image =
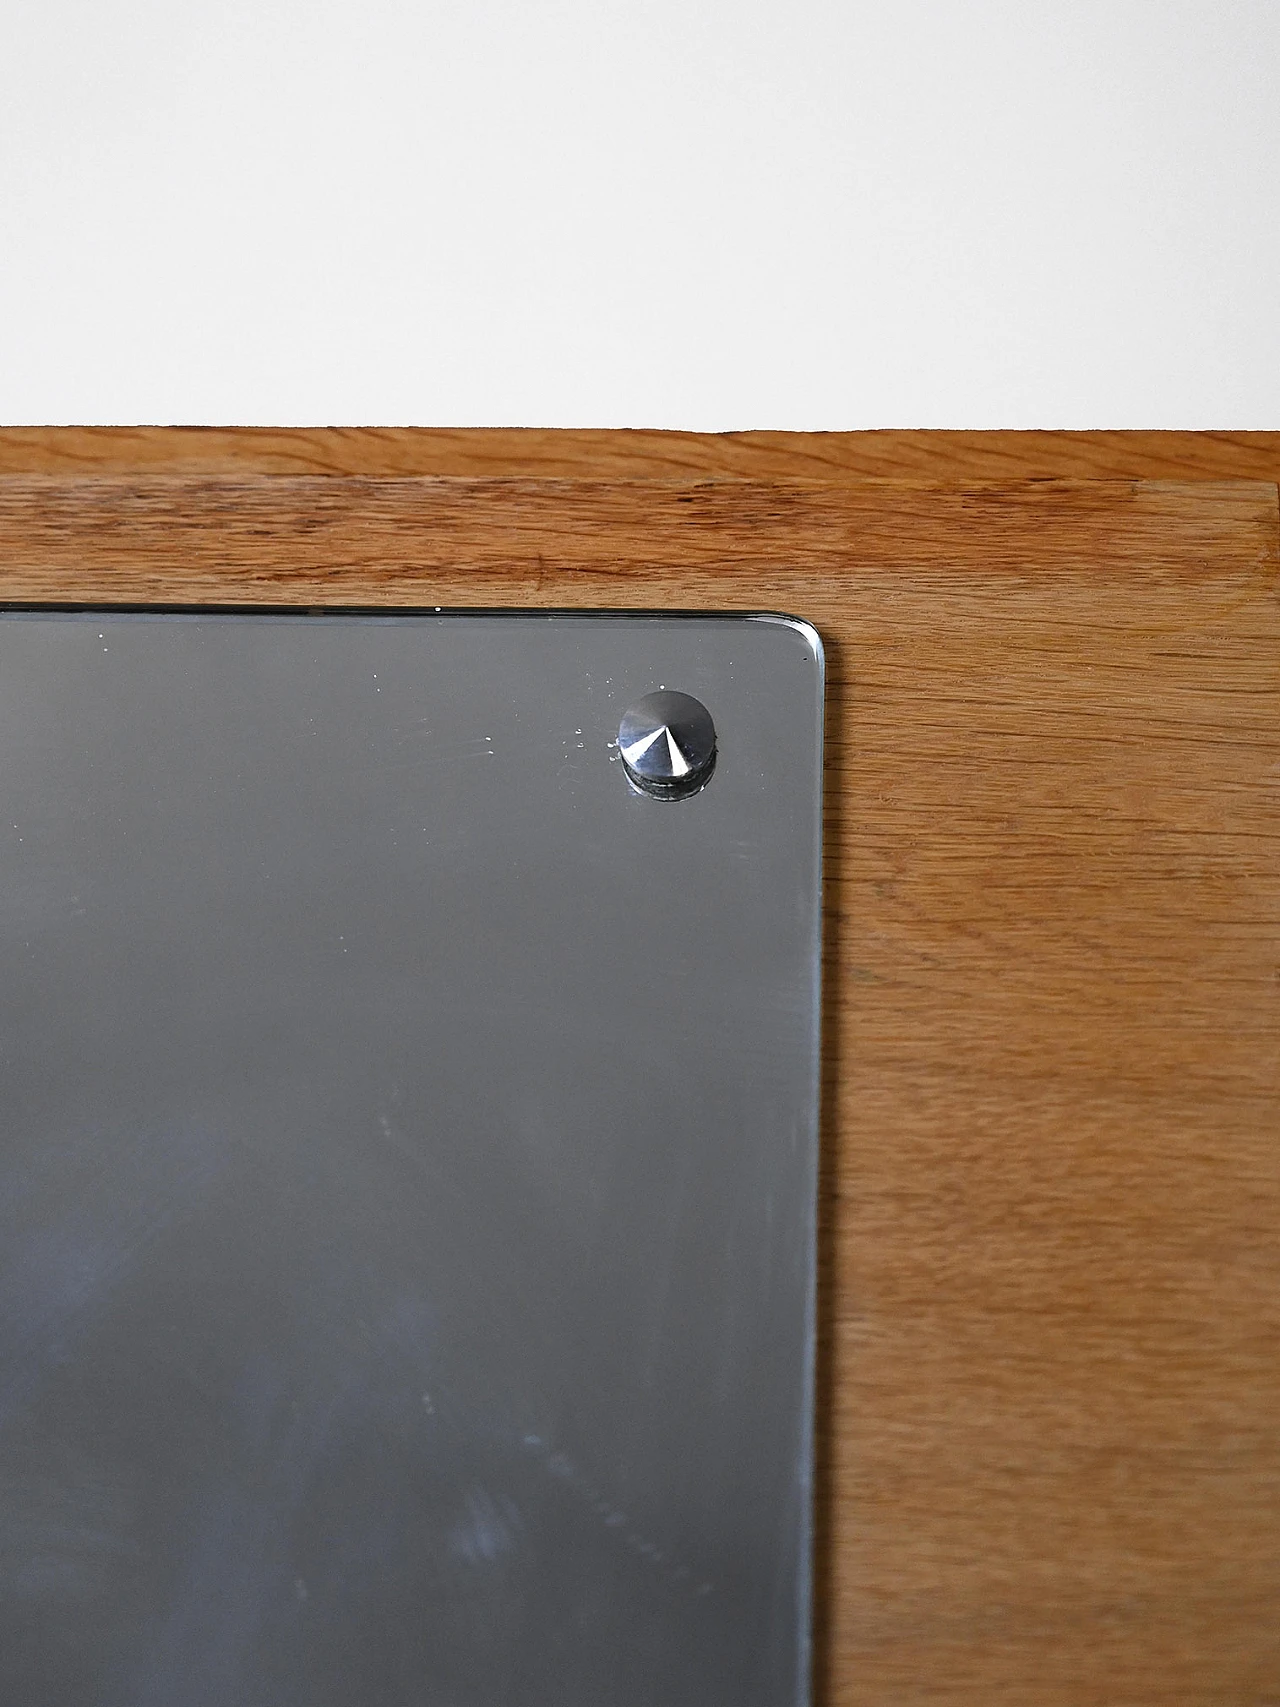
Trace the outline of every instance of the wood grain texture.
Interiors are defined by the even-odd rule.
[[[615,480],[611,464],[589,479],[198,475],[146,471],[0,478],[0,595],[8,599],[785,610],[814,620],[827,642],[829,673],[826,1067],[819,1670],[827,1707],[952,1702],[987,1707],[1219,1707],[1280,1701],[1280,628],[1277,490],[1269,483],[1036,481],[918,487],[774,478],[766,482]]]
[[[975,432],[899,431],[824,433],[752,432],[709,434],[664,431],[372,428],[138,428],[0,428],[0,473],[96,473],[487,476],[604,479],[719,478],[818,481],[881,479],[943,483],[1051,478],[1280,480],[1280,432]]]

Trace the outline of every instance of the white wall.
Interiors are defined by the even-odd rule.
[[[345,422],[835,428],[865,426],[1280,427],[1280,0],[480,0],[0,0],[0,418],[2,422]]]

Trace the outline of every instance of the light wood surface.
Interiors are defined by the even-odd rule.
[[[0,428],[0,473],[105,473],[500,476],[604,479],[721,478],[837,481],[884,479],[936,483],[1053,478],[1280,480],[1280,433],[1106,432],[960,432],[902,431],[823,433],[747,432],[710,435],[664,431],[493,429],[335,428],[139,428]]]
[[[571,479],[520,478],[512,443],[476,478],[353,478],[341,470],[389,455],[382,439],[358,440],[324,476],[255,473],[236,434],[194,468],[180,434],[93,459],[76,434],[1,440],[0,593],[5,599],[780,609],[813,619],[828,645],[829,715],[819,1699],[834,1707],[927,1703],[1203,1707],[1280,1702],[1280,522],[1275,484],[1228,478],[1276,466],[1275,444],[1177,449],[1195,480],[963,480],[953,467],[940,487],[796,479],[794,443],[768,478],[641,478],[626,447]],[[317,435],[275,435],[269,458],[313,455]]]

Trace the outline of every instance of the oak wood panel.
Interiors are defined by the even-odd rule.
[[[889,431],[812,433],[748,432],[716,434],[631,430],[357,428],[10,428],[0,428],[0,473],[118,473],[511,476],[590,479],[723,478],[806,480],[894,479],[936,483],[1049,478],[1280,480],[1280,432],[989,432]]]
[[[1050,482],[925,489],[836,483],[104,476],[0,478],[0,595],[9,599],[784,609],[811,618],[828,642],[829,706],[822,1545],[819,1668],[826,1702],[875,1707],[912,1703],[1203,1707],[1280,1701],[1280,620],[1276,489],[1271,484]]]

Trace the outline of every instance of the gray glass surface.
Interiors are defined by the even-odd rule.
[[[0,1704],[49,1707],[787,1707],[807,1699],[817,1069],[822,664],[813,631],[780,618],[7,612],[0,627]],[[632,791],[612,743],[627,705],[664,684],[698,696],[712,712],[720,749],[711,783],[692,799],[659,802]]]

